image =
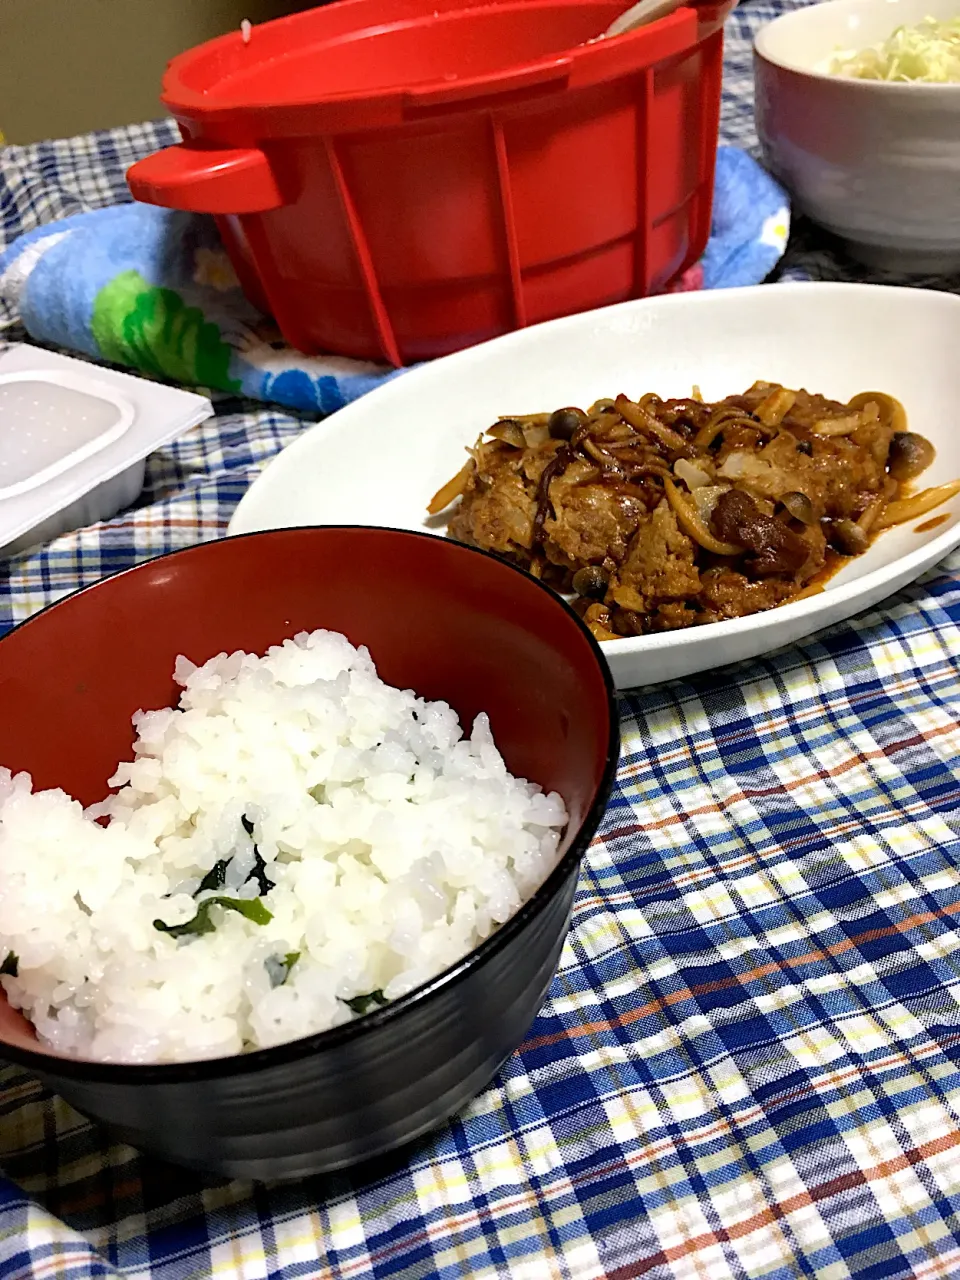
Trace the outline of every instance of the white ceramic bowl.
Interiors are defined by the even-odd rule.
[[[306,431],[274,460],[241,501],[228,530],[231,534],[307,524],[357,524],[445,532],[424,510],[430,498],[463,464],[465,448],[501,414],[536,412],[618,394],[687,396],[696,382],[709,400],[741,391],[759,378],[846,399],[863,390],[886,391],[904,402],[911,427],[934,441],[938,456],[923,477],[924,486],[960,478],[960,435],[954,427],[960,396],[960,297],[940,292],[861,285],[811,283],[681,294],[626,303],[524,329],[410,371]],[[950,513],[947,522],[917,532],[912,522],[883,533],[863,556],[849,562],[819,595],[752,616],[672,632],[608,642],[602,646],[619,688],[629,688],[712,669],[773,650],[866,609],[915,578],[960,543],[960,495],[936,512]]]
[[[755,108],[757,128],[766,164],[793,194],[797,208],[845,240],[852,255],[870,266],[910,273],[943,273],[960,270],[960,84],[942,85],[865,81],[831,75],[820,70],[838,49],[855,51],[885,39],[898,25],[914,25],[928,15],[944,20],[960,15],[960,0],[831,0],[787,13],[760,30],[755,42]]]

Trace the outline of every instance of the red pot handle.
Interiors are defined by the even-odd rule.
[[[143,202],[186,211],[216,214],[237,214],[262,212],[277,208],[285,203],[266,155],[257,148],[212,148],[183,143],[157,152],[134,164],[127,172],[127,181],[134,198]]]

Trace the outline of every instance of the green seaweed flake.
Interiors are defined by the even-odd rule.
[[[201,936],[215,931],[216,926],[210,918],[210,908],[215,905],[237,912],[258,925],[263,926],[269,923],[273,918],[272,914],[259,899],[238,899],[217,895],[206,899],[199,903],[196,915],[184,924],[169,926],[159,919],[153,921],[154,928],[175,938],[190,936]]]
[[[247,882],[254,878],[257,882],[259,894],[263,896],[276,885],[266,874],[266,864],[255,842],[253,846],[254,860],[254,868],[247,877]],[[245,833],[252,839],[254,834],[254,824],[244,815],[241,820]]]
[[[263,962],[272,987],[283,985],[286,981],[293,966],[302,954],[298,951],[287,953],[282,957],[276,955],[270,956]]]
[[[383,991],[378,989],[370,993],[354,997],[343,1002],[357,1015],[363,1015],[375,1007],[387,1005],[388,1001],[383,995]]]
[[[201,892],[219,889],[224,886],[226,879],[226,871],[231,859],[221,859],[216,862],[213,867],[203,878],[193,896],[195,897]]]

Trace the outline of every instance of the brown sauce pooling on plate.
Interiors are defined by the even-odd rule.
[[[949,513],[941,513],[915,527],[914,533],[923,533],[931,530],[937,527],[949,519]]]

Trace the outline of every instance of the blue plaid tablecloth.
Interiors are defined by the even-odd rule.
[[[18,1068],[0,1073],[0,1277],[40,1277],[275,1278],[595,1280],[885,1280],[960,1277],[960,555],[875,611],[765,660],[622,698],[623,759],[612,803],[584,865],[571,933],[548,1001],[528,1036],[488,1090],[453,1122],[412,1150],[359,1171],[280,1187],[220,1181],[177,1170],[109,1140]],[[222,535],[236,502],[267,461],[304,426],[294,415],[223,398],[215,419],[149,460],[146,488],[136,509],[0,566],[0,631],[66,592],[159,553]],[[0,152],[0,247],[29,226],[122,198],[125,166],[169,139],[170,125],[159,123]],[[755,28],[789,5],[748,1],[729,19],[723,139],[753,149],[750,44]],[[822,235],[799,221],[781,271],[786,277],[865,278]]]

